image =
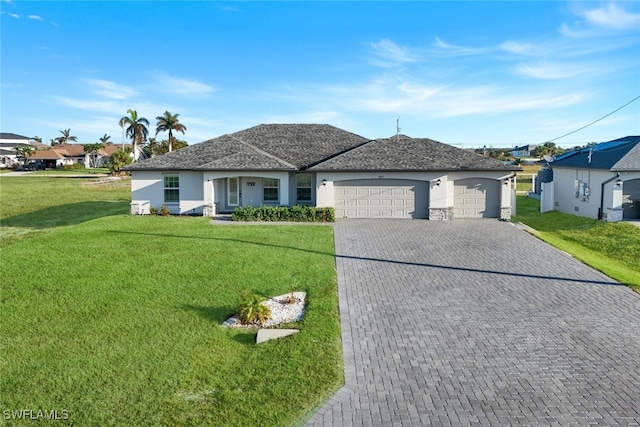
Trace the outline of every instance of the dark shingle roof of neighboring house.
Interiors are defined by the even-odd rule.
[[[7,139],[8,140],[28,140],[32,139],[32,138],[12,133],[0,133],[0,139],[3,140]]]
[[[522,170],[518,167],[507,165],[498,160],[480,155],[426,138],[411,138],[404,135],[385,139],[378,139],[313,166],[309,170],[316,171],[348,170],[353,171],[376,170],[396,171],[457,170]]]
[[[585,169],[598,169],[616,171],[640,171],[640,136],[629,136],[615,140],[601,143],[594,146],[567,153],[557,157],[550,165],[551,167]]]
[[[235,133],[222,136],[128,166],[125,170],[297,170],[359,145],[368,142],[365,138],[329,125],[309,124],[263,124]]]

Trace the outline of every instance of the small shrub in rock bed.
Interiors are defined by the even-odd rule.
[[[238,317],[242,324],[247,325],[252,325],[256,324],[262,326],[265,322],[271,318],[271,312],[270,308],[263,304],[265,298],[257,294],[245,294],[238,308]]]
[[[158,210],[155,206],[151,206],[153,207],[150,207],[150,215],[156,215],[158,214]]]
[[[278,206],[275,207],[267,206],[254,207],[250,206],[236,208],[231,216],[234,221],[282,221],[305,222],[335,222],[335,210],[332,208],[321,208],[310,206],[303,206],[297,205],[292,207]]]
[[[166,205],[162,203],[160,211],[160,215],[164,216],[168,216],[170,215],[170,211]]]

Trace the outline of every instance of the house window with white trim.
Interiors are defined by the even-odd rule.
[[[179,175],[164,175],[164,203],[178,203],[180,199],[179,194]]]
[[[298,203],[303,202],[312,202],[312,174],[296,174],[297,184],[297,195],[296,199]]]
[[[263,201],[266,203],[277,203],[279,200],[279,180],[274,178],[263,178]]]

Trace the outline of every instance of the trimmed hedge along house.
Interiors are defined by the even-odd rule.
[[[132,180],[132,214],[149,214],[152,207],[158,208],[164,203],[173,214],[214,216],[219,213],[229,213],[239,206],[282,206],[305,205],[335,208],[337,218],[426,218],[440,220],[467,218],[511,218],[515,196],[515,173],[519,168],[429,139],[414,139],[400,134],[391,138],[371,140],[329,125],[309,124],[265,124],[216,138],[128,166]]]

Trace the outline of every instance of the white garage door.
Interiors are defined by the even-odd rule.
[[[357,180],[339,181],[334,183],[334,199],[337,218],[427,218],[428,206],[428,185],[424,181],[380,179],[373,180]]]
[[[628,220],[635,220],[640,219],[640,179],[633,179],[635,180],[624,181],[623,186],[623,198],[622,202],[623,210],[623,219]]]
[[[500,182],[496,180],[477,178],[473,178],[454,181],[454,219],[467,218],[498,218],[500,213]]]

